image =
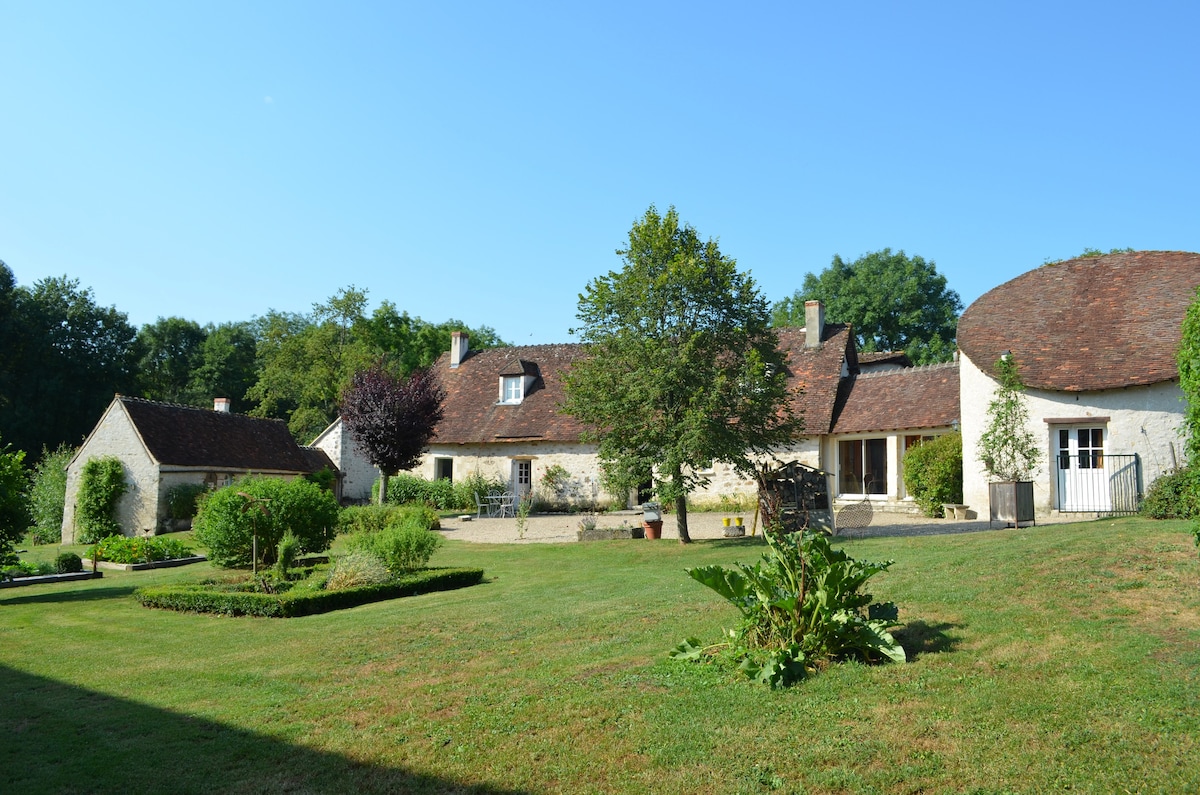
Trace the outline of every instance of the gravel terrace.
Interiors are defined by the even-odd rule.
[[[576,542],[580,514],[536,514],[528,517],[525,537],[520,539],[515,518],[476,518],[472,513],[468,521],[458,517],[442,520],[441,534],[446,538],[479,543],[561,543]],[[986,520],[962,521],[935,519],[917,515],[874,513],[866,527],[840,528],[839,535],[852,538],[954,534],[1000,529],[1000,525],[991,528]],[[713,512],[689,513],[689,533],[694,540],[723,538],[724,534],[723,517],[729,515]],[[633,526],[641,523],[641,511],[630,510],[597,515],[597,528],[620,527],[623,522]],[[664,540],[678,540],[674,514],[665,514],[662,536]],[[1088,516],[1038,517],[1037,524],[1045,524],[1086,520]],[[743,515],[747,534],[750,533],[753,514]]]

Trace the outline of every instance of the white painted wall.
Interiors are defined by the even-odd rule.
[[[1056,441],[1051,434],[1052,425],[1045,420],[1096,417],[1108,417],[1105,450],[1110,455],[1136,453],[1140,457],[1143,489],[1182,460],[1183,395],[1176,380],[1149,386],[1080,393],[1055,392],[1031,389],[1027,391],[1030,419],[1029,428],[1043,443],[1041,466],[1034,478],[1035,510],[1044,516],[1053,510],[1055,497],[1050,457],[1056,453]],[[964,355],[960,358],[961,411],[964,451],[964,501],[983,516],[987,516],[988,500],[987,480],[978,456],[978,444],[986,422],[986,410],[997,384]]]

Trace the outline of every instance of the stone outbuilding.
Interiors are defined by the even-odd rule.
[[[987,510],[988,484],[977,449],[986,424],[986,409],[997,387],[995,364],[1003,354],[1013,356],[1025,385],[1031,430],[1042,443],[1041,465],[1033,477],[1035,514],[1058,513],[1101,514],[1134,511],[1148,483],[1180,464],[1184,405],[1176,362],[1183,318],[1200,285],[1200,253],[1152,251],[1108,254],[1043,265],[987,292],[967,309],[958,325],[964,454],[964,503]]]
[[[118,504],[116,518],[126,535],[153,534],[164,529],[168,518],[167,495],[172,487],[191,483],[214,489],[228,485],[239,475],[253,474],[291,478],[300,477],[334,465],[323,451],[299,447],[282,421],[256,418],[230,413],[228,400],[217,398],[214,410],[157,402],[117,394],[68,466],[62,532],[63,543],[73,543],[75,510],[82,469],[89,459],[112,456],[121,460],[129,488]]]

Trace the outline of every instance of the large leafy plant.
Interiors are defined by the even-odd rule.
[[[856,560],[840,550],[834,550],[825,536],[809,531],[784,536],[770,531],[765,535],[768,548],[761,561],[752,566],[737,563],[733,568],[714,565],[689,569],[687,574],[731,602],[742,613],[741,625],[728,631],[729,642],[703,647],[698,639],[689,638],[671,653],[677,659],[699,660],[721,649],[729,650],[748,677],[775,687],[790,685],[835,660],[854,658],[867,662],[906,661],[905,651],[888,630],[897,625],[898,609],[893,603],[875,603],[871,594],[861,591],[868,579],[892,566],[892,561],[878,563]]]

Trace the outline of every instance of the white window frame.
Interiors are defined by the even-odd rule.
[[[519,404],[523,402],[524,390],[524,378],[521,376],[501,376],[500,381],[500,403],[505,404]]]

